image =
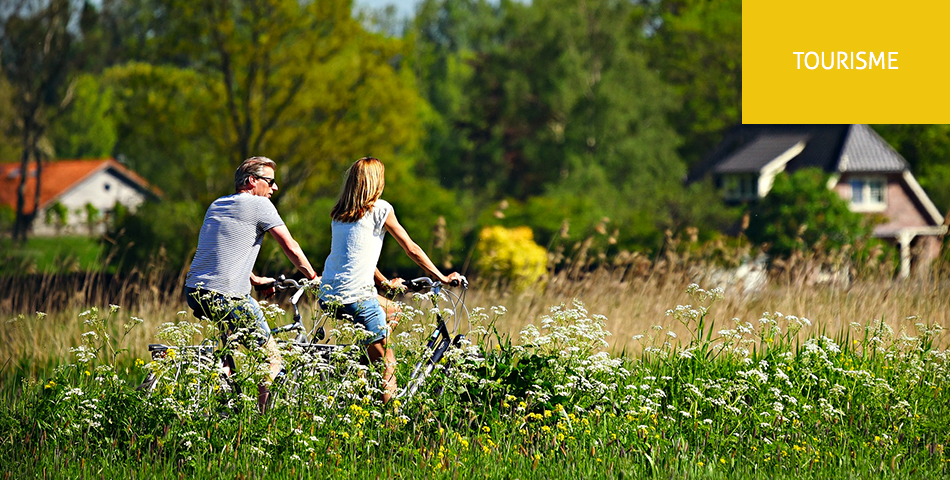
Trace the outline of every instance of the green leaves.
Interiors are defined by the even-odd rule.
[[[112,112],[114,105],[114,96],[111,89],[101,87],[97,78],[91,75],[83,75],[77,79],[73,89],[74,100],[59,122],[52,126],[51,136],[58,158],[70,159],[111,157],[117,140],[116,120]]]
[[[770,245],[770,253],[778,257],[786,257],[793,252],[806,250],[819,246],[838,250],[869,238],[871,227],[861,214],[850,211],[848,204],[834,191],[828,188],[825,174],[817,169],[804,169],[790,175],[782,173],[776,176],[773,186],[768,195],[752,207],[749,227],[746,233],[753,242]]]

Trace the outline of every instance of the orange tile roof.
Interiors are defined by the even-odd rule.
[[[40,207],[43,208],[84,179],[98,171],[107,168],[113,168],[133,182],[138,184],[144,189],[160,197],[161,192],[135,173],[112,158],[91,160],[60,160],[43,163],[40,191]],[[17,192],[20,182],[20,161],[0,164],[0,204],[6,204],[15,209],[17,200]],[[36,165],[31,161],[25,188],[25,213],[33,212],[36,181],[35,177]]]

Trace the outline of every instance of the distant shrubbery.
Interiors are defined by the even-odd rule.
[[[476,248],[477,253],[476,266],[481,275],[491,278],[496,278],[506,283],[510,283],[511,287],[518,291],[523,290],[539,281],[546,271],[548,262],[546,250],[534,242],[533,233],[529,227],[518,227],[511,229],[499,226],[491,226],[481,230],[478,244]]]
[[[750,213],[749,226],[746,233],[750,240],[758,244],[768,244],[770,254],[779,257],[786,257],[797,251],[806,251],[820,245],[829,250],[840,250],[870,238],[872,226],[864,215],[851,211],[847,202],[836,192],[828,188],[828,176],[818,169],[804,169],[790,175],[782,173],[776,176],[773,186],[768,195],[752,206]]]

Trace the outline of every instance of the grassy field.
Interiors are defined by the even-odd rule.
[[[104,259],[109,249],[103,246],[99,239],[87,236],[60,236],[58,237],[30,237],[25,244],[14,244],[9,237],[0,238],[0,251],[4,252],[0,257],[3,265],[0,269],[0,275],[15,275],[33,273],[46,273],[50,274],[74,272],[96,272],[103,269]]]
[[[107,299],[94,289],[56,313],[9,312],[0,330],[4,408],[0,414],[0,477],[97,476],[220,478],[377,477],[593,477],[934,478],[950,476],[946,445],[950,442],[947,343],[936,324],[944,322],[949,301],[939,280],[869,281],[838,285],[779,283],[746,295],[739,286],[716,290],[689,286],[696,277],[680,273],[631,277],[622,271],[602,269],[580,279],[552,278],[538,291],[515,293],[475,284],[468,294],[469,307],[481,307],[473,317],[472,344],[454,359],[459,369],[437,394],[429,387],[415,397],[386,405],[377,402],[376,373],[298,379],[272,411],[258,415],[252,396],[210,394],[217,380],[194,371],[144,397],[133,389],[149,369],[163,369],[161,362],[148,362],[146,344],[205,331],[205,325],[192,325],[181,300],[152,288]],[[402,320],[397,336],[398,377],[403,382],[420,354],[429,314],[421,307]],[[242,391],[254,393],[261,360],[252,350],[241,361]],[[338,366],[342,373],[359,361],[355,351]],[[285,351],[289,364],[307,359],[298,352]]]

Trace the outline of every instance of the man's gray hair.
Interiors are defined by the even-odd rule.
[[[276,163],[272,160],[266,157],[260,156],[256,156],[245,159],[235,172],[234,181],[235,191],[239,191],[248,183],[250,176],[261,176],[263,173],[263,168],[266,166],[276,170]]]

